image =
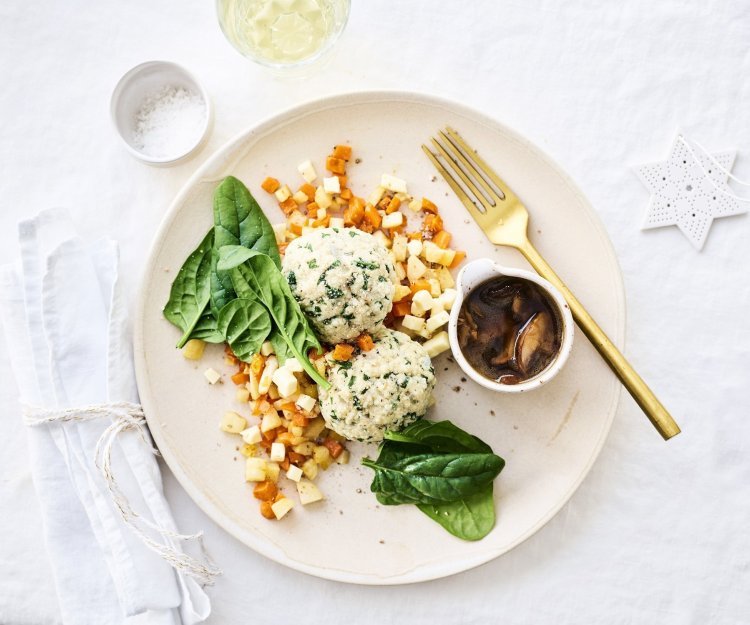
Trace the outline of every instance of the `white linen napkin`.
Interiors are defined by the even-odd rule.
[[[46,409],[51,418],[64,409],[113,404],[112,416],[55,423],[27,428],[32,472],[43,515],[45,539],[54,573],[63,624],[105,624],[191,625],[206,619],[211,606],[198,581],[206,583],[219,572],[186,554],[163,493],[160,473],[148,436],[124,407],[138,403],[124,304],[117,280],[118,260],[116,244],[110,240],[86,244],[77,237],[67,213],[51,209],[19,225],[20,265],[0,267],[0,312],[23,405]],[[106,466],[107,449],[111,450],[111,467]],[[109,469],[108,480],[102,476],[101,465]]]

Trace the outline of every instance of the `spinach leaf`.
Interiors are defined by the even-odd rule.
[[[483,453],[491,453],[491,448],[478,438],[462,430],[449,421],[433,422],[424,419],[420,419],[399,432],[386,431],[385,440],[424,445],[437,452],[458,453],[464,452]]]
[[[479,540],[488,534],[492,529],[495,523],[495,509],[492,484],[488,484],[475,494],[457,501],[439,504],[418,504],[417,506],[422,512],[445,528],[448,532],[461,539],[473,541]]]
[[[422,453],[405,457],[373,461],[366,458],[362,461],[364,465],[377,470],[371,488],[375,492],[383,492],[393,500],[403,503],[439,503],[456,501],[475,494],[492,481],[500,472],[504,465],[503,459],[491,453]]]
[[[183,333],[177,344],[179,349],[191,338],[196,327],[201,320],[210,298],[210,282],[211,260],[214,233],[212,229],[206,235],[199,245],[188,257],[180,269],[171,287],[170,296],[163,310],[164,317],[180,329]]]
[[[258,353],[263,343],[271,331],[271,319],[265,307],[257,299],[238,298],[230,302],[221,309],[218,320],[218,329],[225,338],[235,356],[244,361],[249,361],[252,355]]]
[[[212,258],[211,283],[211,308],[217,316],[220,309],[235,297],[230,276],[218,269],[219,251],[225,245],[239,245],[268,255],[279,270],[281,266],[280,256],[273,228],[260,207],[243,183],[233,176],[227,176],[214,192],[214,253]]]
[[[504,466],[504,460],[494,454],[487,444],[448,421],[434,422],[422,419],[398,432],[387,431],[376,462],[363,459],[362,463],[374,469],[375,473],[371,487],[379,503],[384,505],[413,504],[455,536],[467,540],[479,540],[490,532],[495,522],[495,516],[492,481]],[[485,462],[486,474],[479,471]],[[439,475],[433,475],[439,467]]]
[[[199,339],[211,343],[221,343],[225,342],[225,337],[217,328],[217,320],[211,310],[207,307],[195,326],[189,338]]]
[[[239,246],[224,246],[219,251],[219,260],[217,266],[219,272],[227,272],[231,279],[233,288],[240,298],[256,299],[265,306],[273,322],[272,340],[278,345],[282,340],[287,346],[283,356],[293,356],[298,359],[308,374],[319,384],[327,389],[330,385],[311,363],[307,355],[309,349],[321,350],[320,344],[300,306],[293,296],[284,276],[270,257],[262,253]]]

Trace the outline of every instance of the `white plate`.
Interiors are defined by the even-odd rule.
[[[219,417],[227,409],[244,410],[234,402],[233,383],[209,387],[202,373],[209,365],[228,374],[219,346],[214,346],[199,364],[185,360],[174,347],[179,333],[160,314],[172,280],[188,253],[195,248],[212,223],[212,194],[218,181],[230,173],[245,181],[273,223],[283,219],[274,199],[258,187],[267,174],[296,186],[301,181],[295,166],[311,157],[322,174],[322,162],[335,143],[349,142],[362,162],[349,168],[351,186],[358,195],[372,189],[385,171],[407,179],[411,193],[435,200],[458,249],[467,249],[470,258],[491,257],[506,265],[527,266],[516,251],[493,248],[422,153],[419,145],[447,123],[458,130],[491,163],[528,206],[532,217],[530,231],[534,242],[618,346],[622,346],[625,320],[622,281],[614,252],[601,223],[578,188],[546,155],[512,130],[464,106],[425,95],[379,92],[348,94],[312,102],[276,116],[246,131],[218,151],[187,183],[171,207],[153,243],[136,314],[135,347],[138,386],[153,437],[171,470],[198,505],[227,531],[253,549],[278,562],[316,576],[353,583],[402,584],[446,576],[482,564],[508,551],[540,529],[569,499],[593,464],[610,428],[620,392],[620,386],[579,330],[567,367],[544,388],[524,395],[498,395],[462,378],[461,372],[444,354],[435,360],[438,382],[432,419],[449,419],[488,442],[508,463],[496,482],[497,524],[485,539],[471,543],[454,538],[412,506],[382,507],[368,489],[373,472],[359,465],[360,456],[377,453],[374,446],[352,445],[352,463],[327,470],[318,481],[328,501],[303,508],[298,505],[282,523],[262,519],[250,485],[243,482],[243,459],[237,450],[238,439],[218,430]]]

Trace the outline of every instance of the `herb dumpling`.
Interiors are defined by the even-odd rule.
[[[328,427],[348,439],[366,442],[382,442],[385,430],[400,430],[424,415],[431,403],[435,380],[434,370],[429,356],[422,346],[401,332],[384,329],[374,339],[374,348],[365,352],[361,352],[345,363],[334,361],[328,356],[330,390],[319,390],[321,411]]]
[[[354,229],[325,228],[316,230],[293,240],[286,249],[282,269],[292,292],[323,342],[333,344],[353,339],[365,332],[372,333],[378,331],[391,307],[397,279],[393,262],[386,248],[370,234]]]

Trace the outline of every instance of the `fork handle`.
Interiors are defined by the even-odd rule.
[[[527,240],[526,244],[518,248],[538,274],[554,285],[565,297],[577,324],[641,408],[662,437],[667,440],[680,433],[680,428],[666,409],[647,385],[569,289],[531,243]]]

